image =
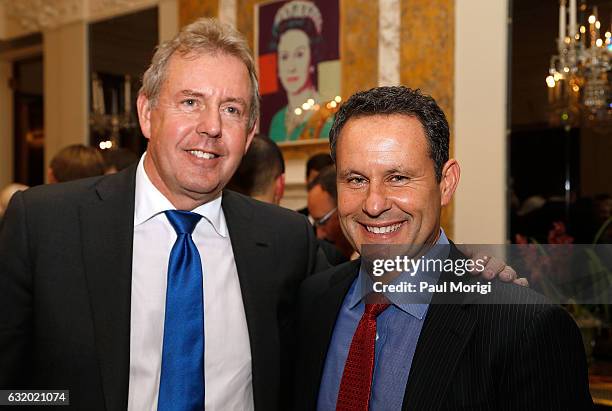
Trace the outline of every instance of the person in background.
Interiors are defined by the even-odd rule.
[[[317,238],[333,244],[344,257],[344,261],[338,261],[337,263],[349,260],[354,255],[354,249],[343,233],[338,217],[337,208],[337,183],[335,166],[328,166],[320,171],[313,181],[310,182],[308,189],[308,207],[316,232]]]
[[[98,176],[105,174],[106,168],[102,154],[95,148],[78,144],[68,146],[59,151],[52,159],[47,174],[47,179],[49,183],[58,183],[71,181],[83,178]]]
[[[285,163],[281,151],[275,142],[264,135],[258,133],[254,138],[250,146],[242,160],[237,170],[228,184],[227,188],[261,201],[274,204],[279,205],[284,193],[285,183]]]
[[[329,166],[335,166],[331,157],[328,153],[319,153],[310,157],[307,162],[306,167],[306,183],[309,184],[314,180],[323,169]]]
[[[133,164],[137,163],[139,158],[133,151],[126,148],[119,148],[117,149],[112,149],[102,150],[102,155],[104,159],[106,170],[105,174],[110,174],[118,172],[128,167]]]
[[[328,153],[319,153],[312,156],[307,160],[306,167],[306,187],[315,179],[322,169],[328,166],[333,165],[333,161]],[[308,207],[305,207],[296,211],[300,213],[309,216],[309,212]]]

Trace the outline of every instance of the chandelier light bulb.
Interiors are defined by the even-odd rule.
[[[302,109],[298,107],[298,109],[297,107],[294,111],[296,115],[301,115],[302,113]]]
[[[104,150],[109,149],[111,149],[113,145],[113,143],[111,140],[107,140],[105,141],[101,141],[99,144],[100,149]]]
[[[609,77],[611,72],[612,52],[612,25],[604,27],[598,17],[597,7],[593,7],[592,11],[587,11],[586,0],[580,0],[580,10],[584,12],[580,18],[581,24],[576,24],[575,7],[578,0],[570,0],[571,6],[569,31],[566,26],[567,12],[565,8],[567,0],[559,0],[559,32],[556,38],[557,52],[550,57],[549,74],[546,78],[551,115],[548,120],[554,125],[565,124],[566,126],[579,124],[583,121],[610,121],[612,117],[612,105],[609,100]]]

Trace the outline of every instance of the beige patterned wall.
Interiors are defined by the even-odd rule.
[[[402,84],[412,88],[421,88],[424,92],[433,96],[446,114],[451,128],[451,158],[454,151],[453,125],[454,77],[454,64],[455,0],[402,0],[401,7],[400,79]],[[450,238],[453,234],[453,202],[443,210],[442,219],[442,224]]]
[[[358,91],[378,86],[378,27],[379,16],[378,1],[368,0],[343,0],[341,4],[341,41],[340,46],[342,66],[342,91],[345,98]]]
[[[200,17],[217,17],[219,8],[219,0],[179,0],[179,21],[180,27],[190,23]]]
[[[401,83],[412,88],[418,87],[435,98],[447,115],[452,121],[453,99],[454,69],[454,0],[402,0],[401,11]]]

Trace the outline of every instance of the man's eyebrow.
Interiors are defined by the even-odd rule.
[[[179,94],[186,97],[198,97],[202,98],[205,97],[203,93],[198,92],[190,89],[180,90]]]
[[[190,89],[184,89],[179,92],[180,95],[185,97],[189,97],[206,98],[206,94]],[[228,97],[223,100],[224,103],[230,102],[231,103],[237,103],[242,105],[247,106],[247,102],[242,98],[238,97]]]
[[[229,97],[223,100],[224,103],[230,102],[231,103],[236,103],[240,104],[244,106],[247,106],[247,102],[242,98],[238,97]]]
[[[345,169],[347,170],[339,170],[337,173],[337,178],[342,179],[346,178],[351,175],[356,174],[360,174],[360,173],[354,170],[350,169]]]
[[[411,173],[411,170],[405,167],[395,167],[388,169],[386,172],[386,174],[405,173]]]
[[[400,173],[401,174],[407,174],[411,175],[414,174],[414,170],[405,167],[401,167],[392,167],[386,170],[385,171],[385,175]],[[347,169],[345,170],[338,170],[337,174],[337,178],[343,179],[348,177],[352,175],[363,175],[362,173],[356,170],[352,169]]]

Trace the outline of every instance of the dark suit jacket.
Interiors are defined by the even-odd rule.
[[[330,265],[335,266],[347,262],[348,260],[333,244],[325,240],[318,240],[319,247],[320,247]]]
[[[562,307],[550,304],[541,296],[527,288],[505,283],[497,283],[493,288],[497,296],[516,301],[516,305],[478,304],[465,295],[456,294],[450,297],[455,304],[436,304],[440,301],[435,294],[429,309],[416,348],[403,401],[403,410],[585,410],[593,408],[588,385],[587,367],[580,333],[574,322]],[[295,410],[315,410],[323,368],[335,321],[345,296],[358,273],[360,261],[353,261],[308,278],[301,287],[298,307],[298,330],[299,342],[295,389]],[[440,281],[457,281],[458,277],[452,274],[441,276]],[[462,257],[453,245],[451,253],[452,259]],[[495,295],[481,297],[494,302]],[[479,280],[473,278],[462,278],[462,282]]]
[[[76,409],[99,410],[119,410],[127,408],[128,392],[130,341],[130,314],[135,173],[135,166],[115,175],[86,179],[70,183],[37,187],[15,195],[8,209],[0,231],[0,388],[70,389],[71,404]],[[294,212],[259,202],[232,192],[224,192],[222,203],[230,234],[245,308],[252,356],[252,380],[256,410],[278,410],[281,382],[287,381],[292,371],[288,369],[293,331],[296,295],[299,285],[307,275],[326,265],[320,254],[311,226],[304,217]]]

